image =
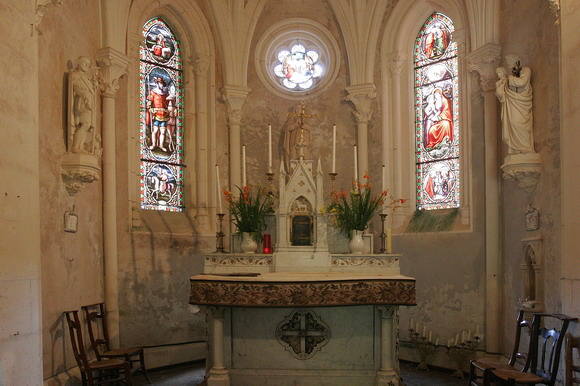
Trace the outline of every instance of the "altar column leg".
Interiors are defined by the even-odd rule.
[[[379,317],[381,322],[381,334],[380,338],[381,350],[381,366],[377,374],[376,385],[389,385],[398,386],[400,383],[398,359],[398,335],[397,306],[379,306],[377,309],[379,313]]]
[[[211,342],[212,362],[213,364],[209,372],[209,376],[207,382],[208,386],[230,386],[230,381],[228,369],[225,368],[224,351],[224,308],[220,307],[212,307],[210,308],[212,315],[212,338]]]

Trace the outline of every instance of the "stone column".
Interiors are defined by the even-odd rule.
[[[193,69],[193,73],[195,77],[195,97],[196,105],[195,110],[196,123],[195,121],[196,133],[196,177],[195,181],[196,197],[196,221],[202,232],[207,233],[211,230],[212,221],[210,221],[208,212],[209,202],[209,189],[211,185],[207,183],[210,179],[208,175],[209,167],[208,163],[210,150],[209,145],[207,116],[208,112],[207,104],[208,104],[207,84],[208,80],[209,58],[205,55],[198,55],[192,61]],[[214,186],[212,192],[216,191]]]
[[[119,87],[118,80],[126,73],[128,60],[121,52],[109,47],[104,47],[97,54],[97,61],[100,72],[100,83],[102,95],[102,134],[103,154],[102,159],[103,181],[103,245],[105,276],[105,300],[107,307],[107,320],[110,339],[113,347],[119,347],[119,320],[118,297],[118,265],[116,193],[116,133],[115,110],[115,98]]]
[[[230,189],[235,189],[236,186],[241,186],[241,132],[240,127],[242,115],[242,107],[250,90],[247,88],[239,86],[230,86],[224,86],[224,97],[227,104],[227,108],[229,129],[229,149],[230,163],[229,167],[230,171]]]
[[[501,137],[498,130],[498,121],[497,100],[495,94],[496,75],[495,70],[499,62],[501,49],[499,45],[490,43],[483,46],[469,54],[468,59],[469,70],[479,74],[480,85],[484,101],[484,130],[485,152],[485,239],[486,261],[486,278],[485,331],[486,351],[493,353],[500,353],[500,336],[502,315],[501,300],[500,272],[501,266],[501,247],[500,236],[501,232],[500,195],[500,161]]]
[[[397,306],[378,306],[376,308],[379,314],[380,324],[381,332],[380,330],[381,365],[377,374],[376,385],[395,386],[400,384],[398,358],[398,335]]]
[[[212,366],[209,372],[209,376],[207,382],[208,386],[230,386],[229,370],[225,367],[224,342],[224,316],[225,310],[221,307],[210,307],[211,317],[211,325],[212,331],[211,342],[212,362]]]
[[[347,94],[346,100],[352,102],[354,109],[353,114],[357,123],[357,135],[358,157],[358,174],[360,179],[365,173],[368,173],[368,123],[372,116],[372,103],[376,96],[376,89],[374,84],[362,84],[360,85],[351,86],[346,88]]]

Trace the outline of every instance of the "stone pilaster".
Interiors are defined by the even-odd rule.
[[[99,84],[102,96],[102,129],[103,153],[102,158],[103,180],[103,229],[105,272],[105,301],[107,305],[107,318],[109,333],[113,347],[118,347],[119,343],[118,275],[117,215],[116,207],[117,201],[116,193],[117,189],[116,182],[116,160],[117,156],[116,147],[115,99],[119,86],[119,79],[127,73],[128,58],[120,52],[110,47],[106,47],[99,50],[97,54],[97,62],[99,69]]]
[[[242,116],[242,109],[248,94],[251,91],[245,87],[228,85],[224,87],[223,94],[227,107],[229,131],[230,175],[230,187],[232,190],[236,186],[241,186],[241,130],[240,128]]]
[[[485,207],[486,281],[485,324],[486,348],[488,352],[496,353],[500,351],[501,311],[500,303],[501,293],[500,274],[502,254],[500,232],[501,227],[499,157],[501,142],[497,123],[498,119],[497,102],[495,94],[496,68],[500,60],[501,46],[489,43],[469,54],[467,59],[469,69],[479,75],[480,85],[484,100],[484,130],[485,152]]]
[[[353,107],[353,113],[357,126],[358,165],[358,175],[361,177],[368,172],[368,123],[372,117],[373,103],[376,97],[376,89],[375,85],[370,83],[346,87],[347,94],[346,100],[352,103]]]

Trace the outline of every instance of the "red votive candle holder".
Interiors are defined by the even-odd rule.
[[[271,235],[269,234],[263,234],[263,248],[262,252],[265,254],[272,254],[273,251],[272,250]]]

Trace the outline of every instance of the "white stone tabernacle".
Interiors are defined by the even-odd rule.
[[[398,306],[415,306],[415,279],[400,275],[398,254],[372,254],[372,242],[366,254],[338,254],[329,233],[328,215],[319,210],[325,206],[323,192],[323,175],[321,164],[301,158],[289,162],[289,171],[281,165],[279,179],[279,203],[276,216],[274,254],[242,253],[213,253],[204,256],[204,274],[191,277],[190,303],[206,307],[211,325],[209,329],[211,354],[207,362],[209,386],[225,385],[248,386],[271,385],[399,385],[398,346]]]

